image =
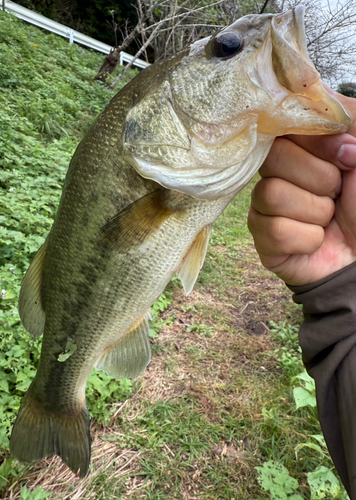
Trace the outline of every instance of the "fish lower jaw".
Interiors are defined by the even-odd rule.
[[[273,112],[261,111],[257,125],[258,133],[273,136],[279,136],[289,134],[314,135],[335,134],[346,132],[351,122],[349,117],[339,102],[326,93],[322,99],[316,100],[310,97],[306,92],[302,94],[290,94],[280,105],[275,108]]]

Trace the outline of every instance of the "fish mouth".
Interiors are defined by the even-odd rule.
[[[333,97],[327,93],[323,86],[318,73],[308,55],[304,24],[304,6],[298,6],[293,9],[272,17],[270,33],[265,42],[259,57],[258,73],[268,75],[265,79],[259,77],[260,82],[264,80],[263,88],[274,100],[281,101],[277,108],[281,118],[284,114],[289,120],[289,126],[285,125],[283,119],[275,121],[273,129],[276,135],[283,135],[287,133],[312,134],[328,134],[345,132],[352,121],[340,103]],[[267,122],[274,122],[273,115],[268,118],[262,112],[259,125],[260,131],[268,134]],[[270,65],[270,69],[266,71],[266,64]]]

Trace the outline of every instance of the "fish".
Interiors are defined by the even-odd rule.
[[[19,298],[19,313],[24,327],[35,337],[44,334],[37,374],[24,397],[12,432],[10,444],[11,454],[22,462],[31,462],[57,454],[79,478],[88,473],[91,452],[90,423],[85,397],[86,382],[94,366],[117,378],[136,378],[146,369],[151,357],[149,334],[150,307],[176,273],[187,295],[191,292],[205,258],[213,223],[236,195],[252,178],[266,157],[276,136],[288,134],[334,134],[346,131],[351,121],[340,103],[327,93],[307,53],[303,18],[304,10],[301,6],[281,14],[247,15],[212,36],[197,41],[178,55],[152,65],[140,73],[113,98],[81,141],[70,163],[57,213],[51,230],[24,277]]]

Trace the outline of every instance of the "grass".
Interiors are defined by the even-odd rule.
[[[26,482],[30,488],[40,484],[45,491],[52,491],[53,498],[148,499],[267,499],[271,497],[259,486],[255,466],[270,460],[280,461],[299,482],[302,498],[309,498],[306,473],[315,469],[320,463],[319,453],[309,449],[300,452],[296,460],[295,448],[312,434],[321,434],[313,409],[296,410],[292,395],[291,377],[302,370],[297,343],[297,326],[301,319],[300,310],[292,304],[290,293],[283,283],[261,267],[245,224],[251,186],[236,198],[214,227],[213,240],[202,273],[192,294],[186,298],[176,280],[170,284],[171,303],[160,317],[161,329],[158,337],[153,339],[153,359],[146,373],[133,383],[133,396],[124,403],[114,404],[115,412],[106,426],[93,423],[94,450],[90,476],[82,482],[75,478],[57,458],[46,460],[22,473],[14,492]],[[293,352],[292,360],[287,363],[282,355]]]
[[[76,478],[56,456],[25,467],[9,457],[6,434],[18,408],[19,402],[35,372],[39,346],[37,341],[30,341],[19,324],[16,302],[22,275],[52,222],[66,166],[78,140],[112,95],[108,90],[92,81],[103,57],[27,26],[0,12],[2,55],[0,62],[2,111],[0,116],[1,172],[0,186],[3,191],[2,220],[7,230],[1,234],[0,257],[5,294],[0,319],[3,333],[0,356],[0,410],[3,425],[0,429],[3,447],[0,462],[0,486],[2,499],[40,499],[43,491],[50,493],[50,498],[64,500],[114,499],[179,500],[266,500],[272,497],[260,484],[256,468],[271,460],[280,462],[297,481],[297,491],[301,498],[311,498],[306,475],[321,465],[332,468],[331,458],[310,447],[301,448],[296,458],[296,448],[321,432],[313,407],[297,408],[293,398],[293,377],[302,371],[297,335],[302,313],[292,302],[290,292],[281,281],[261,266],[247,229],[246,220],[253,181],[230,205],[214,226],[206,261],[193,292],[186,298],[178,281],[174,278],[154,309],[154,323],[151,330],[153,359],[145,373],[131,385],[119,383],[94,373],[89,392],[92,416],[93,456],[89,474],[83,481]]]

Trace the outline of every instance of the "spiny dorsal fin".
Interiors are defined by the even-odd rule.
[[[102,240],[108,243],[111,249],[117,249],[121,252],[126,252],[134,247],[140,246],[144,240],[156,232],[174,211],[173,209],[166,207],[165,198],[166,189],[160,188],[139,199],[114,216],[102,229]]]
[[[177,274],[181,281],[186,295],[187,295],[192,291],[197,278],[204,262],[211,233],[212,228],[212,224],[208,224],[197,236],[186,255],[183,259]]]
[[[39,249],[26,273],[22,283],[19,299],[19,314],[24,327],[34,338],[42,334],[44,330],[46,316],[41,299],[41,293],[43,270],[44,261],[48,242],[48,237],[45,242],[40,249]]]
[[[95,364],[96,368],[106,371],[110,375],[117,378],[134,378],[140,375],[145,369],[149,363],[151,358],[151,353],[149,337],[149,320],[151,316],[149,311],[145,316],[138,321],[128,332],[113,345],[104,350],[102,354]]]

